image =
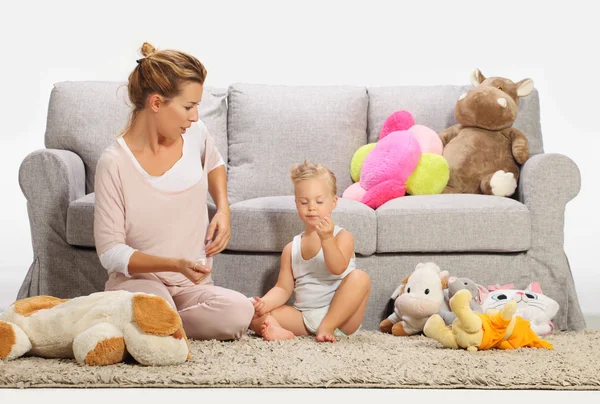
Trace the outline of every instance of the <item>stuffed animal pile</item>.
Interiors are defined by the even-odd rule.
[[[360,201],[375,209],[390,200],[407,195],[421,195],[447,193],[463,193],[512,196],[516,189],[521,167],[529,157],[529,145],[526,136],[513,126],[518,114],[519,99],[530,94],[534,88],[532,80],[527,78],[516,83],[506,78],[498,77],[487,78],[476,68],[471,75],[472,89],[461,95],[454,108],[454,116],[458,123],[437,134],[427,126],[417,125],[410,111],[400,110],[390,115],[382,126],[378,142],[365,145],[356,151],[351,162],[350,172],[354,183],[344,191],[342,197]]]
[[[435,339],[445,347],[454,349],[461,348],[471,351],[483,350],[492,348],[507,349],[514,349],[522,347],[553,349],[552,344],[539,338],[537,334],[532,330],[528,321],[519,316],[514,316],[517,304],[514,300],[509,301],[500,311],[490,310],[484,314],[473,313],[469,304],[473,297],[467,288],[459,291],[450,300],[451,310],[457,316],[451,326],[446,326],[441,316],[437,314],[430,317],[425,324],[423,331],[427,337]]]
[[[534,281],[524,290],[515,289],[513,284],[484,287],[472,280],[449,275],[447,270],[442,271],[434,262],[418,263],[413,272],[402,281],[392,294],[394,308],[392,313],[379,324],[380,331],[398,336],[408,336],[422,333],[441,342],[444,346],[457,348],[480,349],[498,348],[505,349],[527,346],[536,347],[552,347],[540,338],[553,332],[552,318],[557,314],[559,307],[557,302],[542,294],[540,284]]]

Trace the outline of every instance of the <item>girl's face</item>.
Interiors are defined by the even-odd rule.
[[[336,207],[338,199],[337,195],[333,195],[328,182],[326,178],[321,177],[301,181],[295,184],[294,188],[295,192],[295,201],[299,217],[303,222],[307,228],[314,228],[320,221],[326,217],[330,217],[331,213]]]
[[[169,102],[162,102],[156,112],[157,131],[163,137],[175,140],[184,133],[193,123],[198,121],[198,112],[197,107],[201,100],[203,92],[203,86],[195,81],[182,84],[180,94],[171,99]]]

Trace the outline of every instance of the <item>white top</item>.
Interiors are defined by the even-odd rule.
[[[322,248],[312,259],[306,260],[302,257],[301,250],[301,245],[302,233],[294,237],[292,244],[292,270],[295,281],[294,291],[295,293],[295,302],[294,307],[301,311],[317,309],[329,306],[337,289],[343,278],[355,269],[355,255],[353,255],[346,270],[341,275],[333,275],[327,269]],[[334,229],[334,236],[344,229],[336,225]]]
[[[202,179],[202,167],[201,156],[204,151],[205,139],[208,134],[208,130],[205,124],[200,119],[197,123],[193,123],[183,136],[183,144],[182,157],[167,171],[162,176],[153,176],[147,173],[139,163],[121,136],[117,141],[126,151],[131,158],[137,168],[153,187],[163,190],[176,191],[187,189]],[[107,270],[109,274],[113,272],[119,272],[129,276],[128,269],[129,262],[131,255],[137,250],[125,244],[117,244],[109,250],[100,255],[100,261],[103,267]],[[219,162],[214,168],[225,164],[221,157]]]

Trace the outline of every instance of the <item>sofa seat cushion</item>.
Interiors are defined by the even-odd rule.
[[[303,231],[303,226],[297,214],[293,196],[277,196],[252,199],[231,205],[231,226],[232,237],[227,249],[231,251],[270,252],[281,252],[287,243],[292,241],[293,237]],[[377,224],[375,211],[363,204],[353,200],[340,198],[337,207],[332,216],[335,223],[353,233],[355,240],[355,250],[358,255],[369,255],[375,253]],[[68,209],[67,220],[67,241],[70,245],[86,247],[94,247],[93,226],[95,194],[91,193],[71,203]],[[209,205],[209,213],[211,217],[214,213],[214,206]]]
[[[245,200],[231,205],[231,228],[232,236],[227,249],[231,251],[262,252],[281,252],[287,243],[291,242],[294,236],[300,233],[304,230],[303,224],[298,216],[293,196],[272,196]],[[343,198],[339,198],[337,206],[331,215],[334,223],[348,230],[353,234],[355,241],[355,253],[362,255],[370,255],[375,253],[377,224],[375,211],[360,202]]]
[[[420,252],[512,252],[527,251],[531,245],[531,221],[530,214],[526,206],[513,199],[495,196],[464,194],[444,194],[441,195],[407,196],[389,201],[377,209],[377,253]]]
[[[94,247],[95,245],[93,235],[94,207],[95,207],[95,193],[90,193],[81,198],[74,201],[70,204],[67,213],[67,227],[66,231],[67,241],[71,246]]]

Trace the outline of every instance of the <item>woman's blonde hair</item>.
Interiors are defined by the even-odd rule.
[[[306,160],[302,163],[296,164],[291,168],[291,178],[294,184],[305,180],[317,178],[325,178],[329,185],[330,190],[333,196],[337,196],[337,187],[335,174],[327,167],[321,164],[315,164]]]
[[[204,84],[207,72],[203,64],[196,58],[186,53],[175,50],[156,50],[154,46],[145,41],[140,50],[143,58],[137,60],[137,65],[129,75],[127,87],[128,95],[133,107],[127,125],[119,135],[126,133],[134,123],[137,116],[145,107],[146,100],[152,94],[157,93],[167,99],[167,102],[180,93],[182,84],[189,82],[196,82],[200,84]]]

